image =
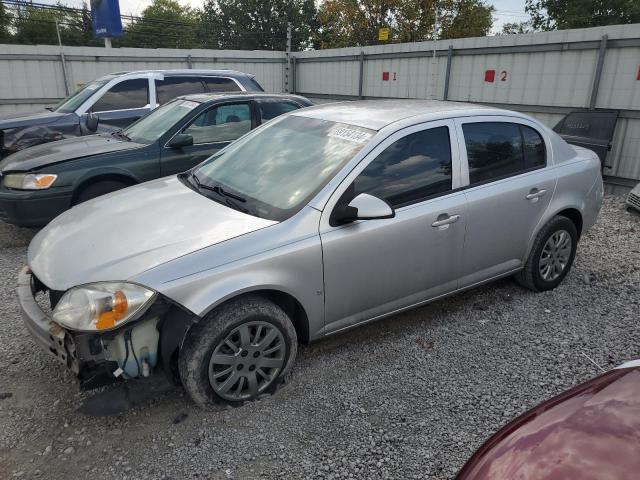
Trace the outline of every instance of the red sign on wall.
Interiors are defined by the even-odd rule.
[[[484,80],[485,82],[489,82],[491,83],[495,81],[495,74],[496,74],[495,70],[486,70],[485,73]]]
[[[389,78],[390,76],[388,71],[384,71],[383,73],[382,71],[382,81],[389,81]]]

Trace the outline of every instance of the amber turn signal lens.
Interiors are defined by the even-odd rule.
[[[96,328],[99,330],[114,328],[116,322],[124,318],[128,308],[127,298],[123,292],[119,290],[114,293],[113,300],[111,307],[111,310],[100,313],[96,322]]]
[[[48,188],[55,181],[57,177],[56,175],[47,174],[45,175],[39,175],[35,176],[34,181],[35,186],[38,188]]]

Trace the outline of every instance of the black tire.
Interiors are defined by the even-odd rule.
[[[180,378],[185,389],[196,404],[203,406],[212,403],[223,403],[238,406],[248,401],[252,401],[266,394],[272,394],[287,380],[297,353],[297,338],[293,324],[284,311],[274,303],[257,295],[248,295],[224,304],[210,313],[201,321],[189,329],[179,355],[178,363]],[[261,356],[250,348],[258,349],[261,342],[255,339],[268,341],[267,335],[260,337],[263,327],[268,332],[277,331],[280,336],[264,347]],[[215,371],[219,366],[214,361],[214,352],[217,357],[234,358],[237,363],[224,363],[222,369]],[[251,362],[272,361],[282,362],[280,368],[264,367]],[[216,392],[213,384],[217,379],[210,380],[211,375],[217,376],[225,373],[227,365],[231,370],[227,377],[222,376]],[[250,347],[245,348],[238,329],[249,331]],[[236,390],[235,386],[240,386],[240,391],[233,399],[234,392],[220,393],[227,381],[232,382],[230,390]],[[282,342],[282,348],[276,351],[273,358],[269,358],[267,354],[270,345],[278,346],[277,342]],[[250,376],[257,380],[260,390],[255,394],[250,388]],[[230,350],[225,341],[231,334],[233,346],[240,349],[236,352]],[[268,382],[258,374],[259,369],[262,373],[267,372],[272,379]],[[239,378],[244,376],[244,380],[232,380],[232,374]],[[226,354],[222,353],[224,348],[228,349]],[[247,392],[241,386],[246,384]]]
[[[79,204],[89,200],[130,186],[130,184],[116,180],[101,180],[84,187],[76,196],[74,204]]]
[[[523,269],[513,277],[521,286],[537,292],[547,291],[556,288],[563,280],[569,272],[575,257],[578,240],[578,233],[575,225],[569,218],[559,215],[552,218],[540,231],[537,235],[528,258]],[[554,234],[561,235],[561,232],[567,232],[571,240],[571,249],[566,262],[564,262],[564,266],[555,278],[545,278],[541,272],[540,264],[544,249],[550,239]]]

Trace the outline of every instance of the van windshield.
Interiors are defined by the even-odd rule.
[[[242,209],[255,216],[280,221],[289,217],[301,209],[337,172],[341,167],[358,153],[375,133],[375,131],[351,125],[294,115],[289,115],[275,119],[242,138],[202,164],[193,171],[199,184],[207,190],[215,189],[242,202]]]

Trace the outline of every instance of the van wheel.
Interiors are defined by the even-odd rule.
[[[76,197],[74,204],[79,204],[94,198],[131,186],[125,182],[114,180],[102,180],[91,184],[83,188]]]
[[[570,271],[576,252],[578,238],[577,229],[571,220],[563,216],[554,216],[541,230],[536,237],[528,259],[523,270],[516,274],[515,278],[518,283],[528,289],[540,292],[556,288]]]
[[[225,403],[238,406],[247,401],[252,401],[265,394],[273,394],[285,381],[293,365],[297,351],[297,339],[295,330],[291,321],[284,311],[272,302],[256,295],[249,295],[229,302],[216,309],[188,330],[178,361],[180,377],[185,390],[198,405],[203,406],[212,403]]]

